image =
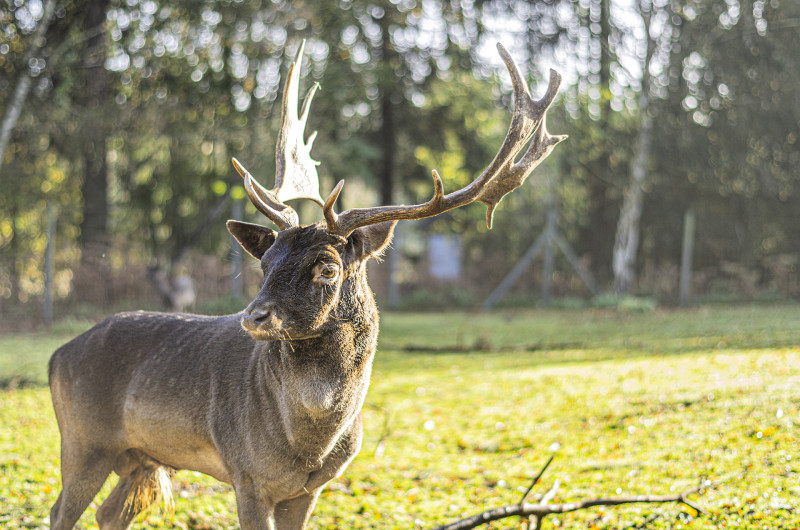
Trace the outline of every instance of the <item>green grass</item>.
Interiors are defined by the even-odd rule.
[[[316,528],[398,528],[431,527],[496,506],[516,503],[556,443],[561,445],[537,492],[544,493],[557,478],[562,482],[554,503],[596,496],[675,493],[694,486],[701,479],[724,480],[718,487],[692,497],[707,512],[699,517],[676,505],[637,505],[589,510],[547,518],[546,527],[584,528],[800,528],[800,458],[798,428],[800,421],[800,307],[798,306],[715,308],[628,314],[610,311],[530,311],[501,313],[383,314],[379,349],[365,411],[365,443],[360,455],[322,494],[310,526]],[[40,528],[59,490],[58,435],[46,387],[36,386],[45,380],[46,360],[53,349],[86,325],[78,322],[46,334],[0,336],[0,381],[23,381],[31,384],[0,392],[0,528]],[[171,522],[177,528],[236,528],[235,501],[229,488],[197,473],[181,472],[175,477],[176,513]],[[136,523],[138,528],[166,526],[158,513]],[[95,527],[91,508],[79,523],[86,528]],[[507,519],[493,528],[520,528],[519,520]]]

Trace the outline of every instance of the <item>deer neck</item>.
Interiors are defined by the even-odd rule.
[[[359,412],[366,396],[376,344],[378,325],[376,311],[370,319],[348,319],[320,336],[308,340],[278,341],[269,343],[269,351],[263,358],[266,363],[267,377],[275,383],[267,386],[274,390],[287,440],[293,451],[308,456],[307,461],[314,462],[332,450],[335,442]]]

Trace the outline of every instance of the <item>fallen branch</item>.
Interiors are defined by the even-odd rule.
[[[531,518],[530,522],[533,528],[541,528],[543,519],[548,515],[572,512],[599,506],[613,506],[637,503],[673,503],[687,506],[699,515],[703,513],[702,509],[688,498],[692,494],[717,486],[724,481],[712,482],[705,480],[695,487],[676,494],[666,495],[645,495],[606,497],[554,504],[548,504],[555,495],[560,485],[560,481],[555,481],[554,485],[541,499],[539,503],[526,503],[526,499],[549,465],[554,457],[550,457],[518,504],[497,507],[452,523],[437,527],[433,530],[468,530],[495,521],[515,516]]]
[[[462,530],[471,529],[490,522],[514,516],[535,516],[540,520],[551,514],[561,514],[599,506],[611,506],[635,503],[673,503],[684,504],[699,513],[703,512],[685,497],[707,486],[703,486],[674,495],[650,495],[610,497],[556,504],[528,503],[513,505],[491,509],[467,518],[445,525],[438,527],[434,530]]]

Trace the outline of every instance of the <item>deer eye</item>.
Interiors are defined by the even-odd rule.
[[[324,283],[329,284],[334,282],[338,276],[339,272],[339,268],[336,264],[328,263],[319,263],[313,268],[314,280]]]

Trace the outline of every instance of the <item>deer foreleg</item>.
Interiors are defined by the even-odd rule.
[[[241,530],[275,530],[274,511],[274,504],[262,494],[252,480],[248,478],[235,479],[233,484],[236,496],[238,517],[240,524]]]
[[[312,511],[321,490],[321,489],[314,492],[280,502],[276,505],[274,514],[275,522],[275,526],[277,530],[296,530],[303,529]]]

